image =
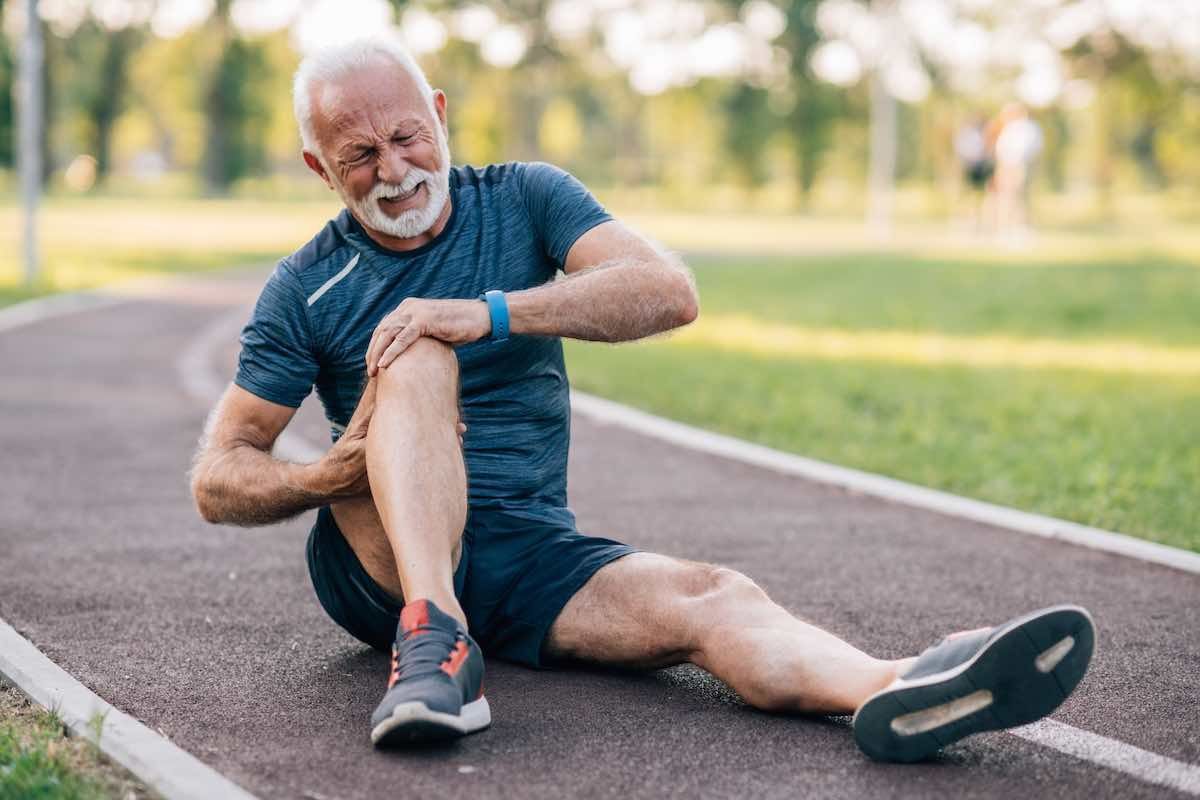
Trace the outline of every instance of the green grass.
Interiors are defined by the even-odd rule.
[[[1094,262],[1031,259],[1021,256],[956,261],[891,253],[752,259],[693,259],[703,307],[700,321],[675,335],[623,346],[567,342],[568,364],[574,386],[676,419],[798,453],[997,503],[1056,516],[1200,551],[1200,402],[1200,327],[1194,323],[1200,303],[1200,267],[1169,258],[1106,258],[1099,247]],[[1116,360],[1115,345],[1140,346],[1160,363],[1154,368]],[[846,340],[837,349],[807,348],[804,337],[830,331]],[[1003,336],[1004,349],[972,363],[981,338]],[[880,332],[903,333],[903,342],[882,349],[862,342]],[[1036,362],[1047,346],[1075,348],[1048,366]],[[1073,351],[1097,356],[1086,367],[1069,364]],[[921,337],[933,334],[939,347],[923,352]],[[796,332],[793,344],[780,346],[779,331]]]
[[[1071,339],[1130,338],[1149,343],[1199,344],[1200,272],[1196,264],[1149,255],[1113,257],[1096,254],[1096,260],[1086,264],[1015,257],[999,262],[882,253],[837,255],[801,259],[692,259],[702,281],[704,313],[746,313],[760,319],[855,330],[934,331],[955,334],[1000,334]]]
[[[131,779],[126,773],[103,758],[91,743],[79,739],[65,737],[62,721],[52,713],[33,707],[13,689],[0,686],[0,800],[94,800],[150,796],[148,790]]]
[[[150,275],[207,271],[273,261],[293,251],[310,238],[337,208],[328,202],[267,203],[242,200],[167,200],[51,198],[42,211],[39,228],[42,265],[40,280],[31,290],[23,285],[19,208],[0,205],[0,302],[12,302],[30,294],[87,288]]]
[[[575,387],[703,427],[782,449],[982,499],[1125,532],[1183,547],[1200,549],[1200,507],[1191,494],[1200,481],[1200,415],[1195,408],[1196,380],[1168,379],[1148,384],[1139,378],[1057,370],[1032,371],[957,367],[930,368],[867,362],[796,361],[714,351],[708,348],[662,343],[615,346],[568,343],[568,365]]]
[[[1120,227],[1062,227],[1042,232],[1028,252],[1005,249],[943,222],[903,224],[886,244],[867,240],[856,220],[757,214],[703,216],[647,212],[625,218],[673,248],[689,253],[703,295],[701,320],[676,336],[618,348],[568,342],[569,366],[576,386],[681,420],[796,452],[1007,505],[1032,510],[1200,550],[1200,402],[1200,226],[1181,224],[1157,212]],[[207,270],[274,260],[305,242],[337,208],[332,200],[306,197],[293,200],[140,200],[135,197],[51,198],[41,222],[46,276],[35,292],[80,288],[154,273]],[[0,205],[0,305],[29,295],[19,284],[18,212]]]

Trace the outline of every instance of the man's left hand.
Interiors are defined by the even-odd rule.
[[[453,345],[477,341],[491,333],[491,319],[487,304],[478,300],[451,300],[406,298],[397,308],[386,316],[375,329],[367,350],[366,361],[368,375],[373,378],[380,368],[385,368],[420,337],[427,336]]]

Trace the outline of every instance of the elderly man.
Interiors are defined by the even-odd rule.
[[[319,509],[308,543],[308,566],[320,602],[334,620],[359,640],[393,654],[386,694],[371,720],[371,740],[384,745],[451,738],[486,728],[492,718],[483,690],[483,653],[539,668],[572,659],[652,669],[690,660],[723,680],[756,708],[786,712],[855,713],[855,737],[869,756],[914,761],[970,733],[1029,722],[1054,710],[1081,679],[1092,652],[1092,625],[1084,610],[1065,605],[947,639],[915,659],[879,660],[792,616],[746,577],[729,569],[649,553],[577,531],[565,492],[570,408],[560,336],[614,342],[636,339],[687,324],[699,313],[688,269],[610,216],[577,180],[546,163],[451,168],[444,93],[433,90],[411,58],[390,39],[373,39],[330,49],[307,58],[296,75],[294,101],[308,167],[342,198],[346,208],[306,245],[277,264],[244,331],[237,375],[211,417],[193,473],[193,493],[207,521],[257,526]],[[315,385],[332,427],[333,447],[315,464],[286,463],[271,456],[272,444]]]

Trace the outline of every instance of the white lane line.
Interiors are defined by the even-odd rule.
[[[132,301],[153,293],[180,281],[199,276],[185,273],[173,276],[161,276],[153,275],[119,281],[111,285],[84,290],[42,296],[0,308],[0,333],[56,317]]]
[[[1036,519],[1124,538],[1115,534],[971,500],[781,452],[658,417],[607,400],[572,391],[572,408],[599,422],[618,425],[690,449],[706,452],[907,504],[980,521],[1021,532],[1035,533],[991,518],[983,519],[921,502],[908,492],[913,490]],[[1200,767],[1181,762],[1105,737],[1048,719],[1009,731],[1013,735],[1085,761],[1155,784],[1200,796]],[[211,366],[211,350],[221,346],[233,320],[245,318],[245,310],[237,310],[209,325],[197,336],[177,365],[182,376],[185,366],[203,373],[189,380],[190,391],[219,393],[224,387]],[[1167,563],[1138,550],[1113,549],[1108,551],[1155,563]],[[1069,537],[1037,534],[1103,550],[1109,548]],[[857,483],[861,479],[874,479],[881,482],[880,490],[894,486],[895,494],[869,490],[872,482]],[[1200,572],[1200,567],[1168,563],[1188,572]],[[320,449],[296,435],[297,440],[318,453]],[[196,345],[202,341],[208,352]],[[1181,555],[1196,555],[1179,550]]]
[[[1200,766],[1182,762],[1049,719],[1044,719],[1029,725],[1010,730],[1012,735],[1085,761],[1103,766],[1150,783],[1193,795],[1200,795]]]
[[[213,361],[218,350],[236,340],[242,326],[248,318],[249,309],[240,307],[218,317],[203,328],[189,343],[176,360],[177,373],[184,390],[197,401],[206,404],[215,403],[230,385],[229,380],[217,374]],[[278,458],[303,463],[316,462],[325,451],[294,432],[285,429],[276,440],[273,452]]]
[[[572,409],[597,422],[616,425],[684,448],[715,455],[899,503],[1022,533],[1065,542],[1200,574],[1200,554],[1088,526],[979,501],[877,475],[807,458],[687,425],[581,392],[572,391]]]
[[[132,299],[116,295],[87,292],[83,292],[35,298],[0,309],[0,332],[4,332],[49,318],[112,305]]]
[[[1016,510],[784,452],[672,421],[573,389],[572,409],[602,424],[615,424],[689,449],[705,452],[915,507],[988,524],[1003,529],[1048,538],[1200,574],[1200,554],[1046,516]],[[27,301],[0,310],[0,332],[45,319],[137,298],[91,293],[72,293]],[[324,450],[285,431],[281,438],[290,460],[314,461]],[[198,400],[213,402],[225,388],[221,384],[216,391],[196,374],[183,379],[185,389]],[[218,338],[222,332],[206,329],[204,333]],[[192,359],[189,367],[201,362]],[[185,359],[180,359],[181,375]],[[289,442],[297,444],[295,452]]]
[[[210,800],[215,797],[230,800],[253,800],[254,796],[146,726],[106,702],[51,661],[4,621],[0,619],[0,674],[34,702],[46,708],[55,710],[72,733],[97,743],[105,754],[127,769],[153,790],[169,800]]]
[[[1055,720],[1043,720],[1038,723],[1008,732],[1073,757],[1097,764],[1137,779],[1200,795],[1200,768],[1170,759],[1112,739],[1078,729]],[[180,369],[194,369],[197,374],[185,379],[197,387],[197,392],[219,393],[223,388],[221,380],[213,371],[215,351],[230,341],[230,318],[244,319],[246,311],[240,310],[212,323],[198,334],[189,352],[195,349],[194,355],[180,365]],[[577,393],[572,396],[572,404],[580,403],[580,410],[592,418],[598,408],[602,411],[606,422],[624,424],[631,419],[646,425],[643,413],[608,401]],[[659,418],[652,418],[653,430],[648,434],[690,448],[694,442],[693,433],[706,433]],[[736,446],[732,457],[725,450],[710,450],[705,447],[692,447],[740,460]],[[673,435],[688,434],[683,443],[662,434],[664,422]],[[729,437],[721,437],[724,446],[749,444]],[[297,436],[296,440],[311,448],[315,447]],[[632,425],[627,426],[643,434],[648,432]]]

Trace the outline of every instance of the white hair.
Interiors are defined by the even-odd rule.
[[[434,110],[433,91],[424,73],[393,32],[321,48],[305,57],[294,75],[293,90],[294,113],[300,130],[303,145],[306,150],[321,155],[313,127],[313,93],[318,86],[370,66],[382,58],[392,60],[410,75],[425,98],[436,123],[437,116]]]

